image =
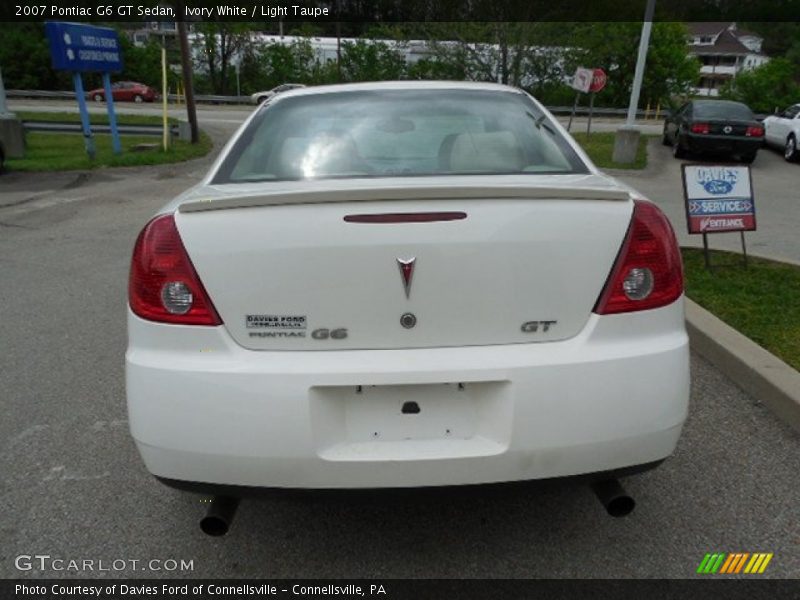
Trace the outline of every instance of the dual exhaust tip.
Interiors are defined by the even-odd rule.
[[[613,517],[624,517],[631,513],[635,507],[635,501],[624,489],[620,483],[616,478],[610,478],[592,483],[591,487],[598,499],[603,505],[609,515]]]
[[[205,534],[215,537],[224,536],[229,530],[241,499],[227,496],[215,496],[205,516],[200,522],[201,529]],[[635,501],[624,489],[616,478],[612,478],[594,482],[590,485],[599,500],[603,505],[609,515],[613,517],[624,517],[631,513],[635,506]]]
[[[228,531],[235,515],[239,504],[239,498],[224,496],[215,496],[213,499],[205,517],[200,522],[200,527],[203,532],[210,536],[217,537],[225,535]]]

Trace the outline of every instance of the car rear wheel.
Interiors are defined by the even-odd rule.
[[[134,101],[137,103],[141,103],[143,102],[143,98],[142,96],[137,94],[137,95],[134,96]]]
[[[681,159],[686,157],[686,151],[681,147],[680,140],[679,136],[676,134],[674,141],[672,145],[672,150],[673,156],[677,159]]]
[[[785,146],[784,153],[784,157],[786,161],[791,162],[796,162],[798,159],[798,151],[796,138],[791,134],[787,139]]]
[[[93,99],[96,102],[102,102],[103,100],[103,96],[100,94],[94,94]]]
[[[672,144],[671,143],[668,136],[666,123],[665,123],[662,134],[662,144],[665,146],[669,146]]]
[[[746,154],[741,156],[741,161],[746,164],[752,164],[756,158],[757,154],[758,153],[753,153],[751,154]]]

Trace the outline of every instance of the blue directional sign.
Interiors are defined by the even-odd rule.
[[[112,29],[81,24],[50,21],[45,23],[46,33],[50,46],[53,68],[57,70],[66,70],[74,72],[118,72],[122,70],[122,55],[117,32]]]

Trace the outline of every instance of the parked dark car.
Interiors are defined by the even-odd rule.
[[[738,158],[741,162],[750,163],[756,158],[758,150],[764,143],[764,127],[755,117],[751,109],[743,103],[719,100],[695,100],[686,103],[675,112],[669,115],[665,121],[662,140],[664,144],[673,148],[673,153],[676,158],[683,158],[690,154],[715,154]]]
[[[113,100],[116,101],[152,102],[157,98],[158,94],[156,90],[144,84],[130,81],[122,81],[111,84]],[[102,87],[88,92],[88,97],[97,102],[105,101],[105,91]]]

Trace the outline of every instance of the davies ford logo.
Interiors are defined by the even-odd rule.
[[[735,170],[722,167],[714,167],[712,168],[699,168],[696,172],[696,179],[699,184],[703,186],[707,193],[714,195],[724,195],[730,193],[733,189],[738,179],[738,174]]]

